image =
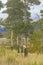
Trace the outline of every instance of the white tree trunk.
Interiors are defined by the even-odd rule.
[[[13,47],[13,30],[11,30],[11,47]]]
[[[18,53],[20,53],[21,52],[20,47],[19,41],[19,37],[17,35],[17,41]]]
[[[19,44],[18,39],[18,35],[17,38],[17,46]]]

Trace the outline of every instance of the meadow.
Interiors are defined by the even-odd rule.
[[[11,50],[10,48],[0,47],[0,65],[43,65],[43,54],[38,53],[40,54],[34,53],[28,53],[28,56],[26,58],[23,53],[17,53],[17,51],[15,50]]]

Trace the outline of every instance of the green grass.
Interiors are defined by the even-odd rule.
[[[43,65],[43,54],[42,54],[31,53],[33,54],[29,53],[27,57],[26,56],[25,58],[23,53],[17,53],[17,51],[15,50],[12,51],[9,47],[9,49],[2,47],[0,49],[0,65]]]

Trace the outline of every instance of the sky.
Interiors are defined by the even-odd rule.
[[[36,5],[30,6],[31,10],[30,9],[31,13],[31,17],[34,21],[39,19],[40,18],[41,18],[40,10],[43,10],[43,0],[40,0],[41,4],[40,2],[40,5]]]
[[[6,3],[8,1],[6,0],[2,0],[3,3]]]
[[[31,11],[30,9],[31,15],[31,17],[34,21],[39,19],[40,18],[41,18],[40,14],[41,16],[40,11],[41,10],[43,10],[43,0],[40,0],[41,4],[40,5],[36,5],[30,6]],[[6,9],[6,7],[3,9],[1,9],[0,13],[0,17],[5,18],[3,19],[7,18],[8,15],[6,14],[2,14],[1,11],[2,11]],[[6,3],[8,1],[6,0],[2,0],[3,3]]]

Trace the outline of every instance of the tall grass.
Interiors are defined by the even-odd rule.
[[[33,53],[34,54],[29,53],[27,57],[26,56],[25,58],[23,53],[19,53],[19,55],[16,50],[13,50],[13,52],[10,48],[8,49],[4,47],[0,47],[0,65],[43,65],[43,54],[39,54]]]

